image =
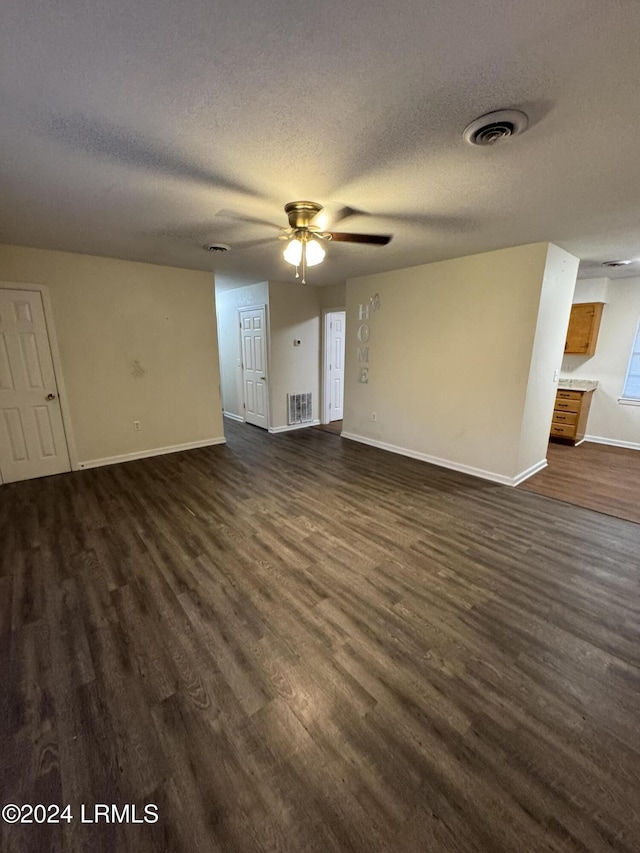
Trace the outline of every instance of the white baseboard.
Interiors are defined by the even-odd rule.
[[[273,434],[295,430],[303,428],[318,426],[321,422],[318,420],[314,420],[312,421],[303,423],[270,428],[269,428],[268,432]]]
[[[585,435],[584,440],[590,442],[624,448],[638,450],[640,450],[640,443],[634,442],[621,441],[592,435]]]
[[[531,473],[524,472],[516,477],[512,477],[488,471],[416,451],[348,432],[342,431],[341,437],[356,441],[365,444],[442,467],[508,486],[514,486],[535,472],[530,468]]]
[[[177,445],[140,451],[106,458],[90,460],[78,463],[78,469],[82,470],[92,468],[106,466],[146,458],[215,445],[226,443],[226,439],[223,436],[218,438],[208,439]]]
[[[547,467],[548,464],[546,459],[544,459],[524,471],[520,474],[513,478],[511,485],[516,486],[540,471]]]
[[[224,417],[229,419],[235,421],[243,423],[245,422],[245,418],[241,416],[237,415],[233,413],[224,411],[223,414]]]

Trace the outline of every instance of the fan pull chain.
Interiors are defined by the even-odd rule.
[[[304,286],[306,283],[306,242],[303,242],[302,245],[302,278],[301,282]]]

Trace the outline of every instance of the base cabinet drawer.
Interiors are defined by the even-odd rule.
[[[576,400],[580,401],[582,397],[583,392],[579,391],[568,390],[562,389],[558,389],[556,396],[556,400]]]
[[[550,429],[550,437],[565,441],[575,445],[583,440],[586,432],[587,419],[593,391],[578,391],[566,389],[558,389],[556,396],[552,421]]]
[[[551,426],[550,432],[552,436],[558,436],[568,438],[575,438],[576,434],[576,424],[566,424],[558,423],[554,421]]]
[[[577,423],[578,413],[561,410],[555,410],[553,414],[553,422],[561,424],[574,425]]]
[[[581,404],[581,399],[558,399],[557,397],[555,404],[555,411],[564,411],[576,413],[580,412]]]

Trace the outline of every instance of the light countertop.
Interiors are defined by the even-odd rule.
[[[594,391],[598,386],[598,380],[576,379],[571,379],[563,377],[560,377],[558,384],[558,389],[580,391]]]

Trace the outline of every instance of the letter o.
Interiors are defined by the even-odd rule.
[[[360,343],[367,343],[370,339],[370,327],[366,324],[361,324],[358,329],[357,336]]]

